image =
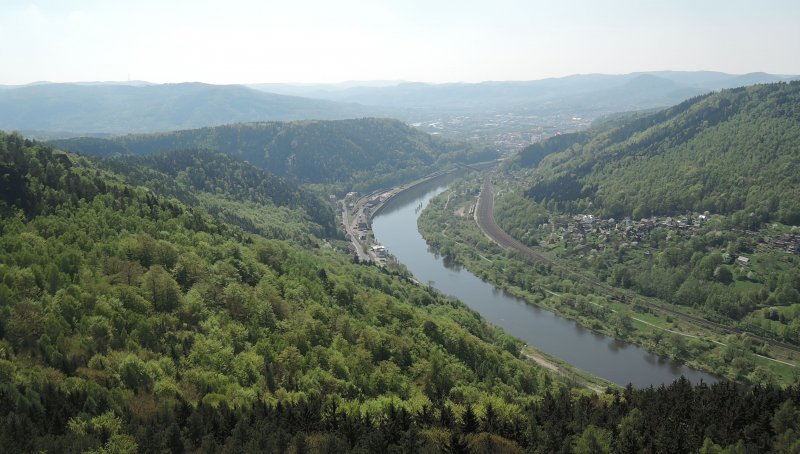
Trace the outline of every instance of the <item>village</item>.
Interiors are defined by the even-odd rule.
[[[330,196],[331,203],[340,205],[342,220],[342,227],[351,252],[363,263],[374,263],[380,266],[384,266],[388,257],[386,248],[375,241],[371,228],[371,218],[381,206],[398,192],[398,188],[387,191],[378,191],[359,197],[358,192],[348,192],[342,200],[337,200],[334,194]]]
[[[651,239],[650,234],[655,228],[661,228],[667,232],[666,240],[669,241],[677,236],[689,240],[701,231],[711,218],[709,212],[701,214],[672,217],[655,217],[645,218],[635,221],[627,217],[619,221],[613,218],[605,219],[589,214],[582,214],[557,220],[551,219],[549,223],[541,225],[540,230],[550,230],[550,235],[546,237],[547,244],[553,245],[562,240],[566,244],[585,244],[588,237],[593,237],[597,250],[607,248],[606,244],[612,241],[623,241],[626,246],[658,249],[658,242]],[[800,255],[800,234],[790,233],[771,234],[755,231],[742,231],[741,233],[763,247]],[[741,256],[737,260],[738,265],[749,266],[749,258]],[[648,250],[644,255],[651,255]]]
[[[553,244],[560,240],[576,243],[584,243],[588,234],[596,234],[601,242],[609,241],[614,236],[620,237],[635,246],[647,239],[649,233],[654,229],[660,227],[690,240],[697,230],[703,226],[709,219],[709,215],[688,216],[675,218],[671,217],[659,218],[654,216],[635,221],[627,217],[619,221],[613,218],[603,219],[590,214],[581,214],[573,217],[567,222],[562,220],[543,225],[542,229],[551,229],[552,234],[548,240],[548,244]]]
[[[759,241],[774,249],[781,250],[795,254],[800,254],[800,234],[785,234],[767,237],[759,237]]]
[[[334,206],[338,204],[341,211],[342,225],[346,239],[350,244],[350,251],[363,263],[373,263],[381,267],[385,266],[391,258],[385,246],[376,241],[372,231],[371,220],[383,207],[388,201],[400,193],[415,186],[445,173],[440,171],[408,184],[402,185],[388,189],[380,190],[361,196],[356,192],[348,192],[343,199],[339,200],[333,194],[329,199]]]

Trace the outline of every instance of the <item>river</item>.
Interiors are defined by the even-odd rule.
[[[420,205],[424,208],[433,197],[446,189],[451,180],[440,178],[405,192],[391,200],[375,218],[372,226],[375,236],[420,282],[429,283],[442,293],[458,298],[489,321],[514,336],[546,353],[560,358],[578,368],[623,386],[630,383],[638,387],[670,383],[682,375],[697,384],[701,379],[708,384],[717,380],[712,376],[650,353],[638,347],[586,329],[575,322],[558,316],[551,312],[512,296],[477,277],[462,267],[447,266],[441,258],[430,250],[417,228],[417,219],[422,210],[418,209]]]

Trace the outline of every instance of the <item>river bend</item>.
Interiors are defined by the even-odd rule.
[[[638,347],[589,330],[572,321],[510,295],[477,277],[465,269],[446,266],[441,257],[431,251],[417,229],[417,219],[422,210],[434,196],[444,191],[450,182],[448,178],[437,179],[404,192],[388,202],[385,208],[374,218],[372,228],[376,238],[421,282],[430,284],[442,293],[458,298],[489,321],[514,336],[546,353],[560,358],[578,368],[623,386],[629,383],[639,387],[669,383],[683,375],[695,384],[702,380],[709,384],[717,380],[712,376],[650,353]]]

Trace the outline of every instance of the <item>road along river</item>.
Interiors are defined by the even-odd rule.
[[[560,358],[578,368],[623,386],[630,383],[638,387],[668,383],[683,375],[695,384],[702,380],[708,383],[716,382],[715,377],[650,353],[638,347],[586,329],[575,323],[510,295],[483,281],[465,269],[446,266],[441,258],[431,251],[417,229],[417,218],[430,199],[445,190],[453,177],[442,177],[408,190],[391,199],[371,223],[376,240],[380,242],[423,283],[429,283],[443,293],[458,298],[489,321],[514,336],[546,353]]]

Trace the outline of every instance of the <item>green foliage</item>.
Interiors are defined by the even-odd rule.
[[[577,454],[592,454],[611,453],[611,448],[612,436],[608,430],[600,429],[593,425],[589,425],[582,433],[576,441],[574,451]]]
[[[33,160],[62,177],[42,181],[26,170],[13,198],[3,199],[0,227],[0,444],[8,452],[288,452],[409,452],[441,450],[483,452],[606,450],[623,444],[654,452],[686,452],[700,449],[705,441],[760,451],[794,445],[793,409],[781,405],[800,399],[797,388],[756,387],[749,389],[728,383],[691,387],[685,380],[657,389],[613,391],[600,395],[574,389],[513,354],[520,345],[460,304],[412,283],[409,276],[353,264],[345,253],[247,232],[203,210],[125,183],[125,178],[81,157],[61,153],[12,135],[0,135],[0,163],[31,170]],[[742,373],[756,373],[742,354]],[[83,178],[93,183],[86,187],[70,184]]]
[[[221,153],[200,149],[185,149],[142,156],[121,156],[97,163],[123,175],[130,184],[147,187],[159,194],[176,198],[187,205],[202,206],[210,212],[228,222],[249,230],[273,236],[282,234],[274,224],[289,224],[296,218],[297,229],[304,229],[309,220],[320,226],[310,232],[333,236],[335,229],[333,213],[329,203],[313,193],[269,172]],[[257,206],[273,206],[283,208],[273,212],[273,217],[281,213],[281,219],[261,219],[262,213],[257,212]]]
[[[433,171],[448,163],[457,162],[473,162],[497,158],[497,152],[462,143],[450,141],[423,133],[397,120],[366,118],[352,120],[279,122],[239,124],[148,135],[131,135],[110,139],[74,139],[52,142],[58,146],[67,150],[105,156],[120,153],[120,147],[126,153],[138,155],[167,151],[203,148],[220,151],[273,173],[303,183],[324,184],[341,193],[351,190],[363,191],[405,182]]]
[[[738,88],[695,98],[663,111],[607,122],[581,134],[558,136],[523,151],[512,161],[513,175],[521,180],[496,200],[496,220],[511,236],[532,247],[538,247],[558,262],[589,275],[585,278],[679,305],[710,318],[765,337],[800,345],[800,321],[791,307],[799,303],[800,291],[794,280],[800,262],[797,255],[759,244],[796,230],[796,201],[800,199],[800,182],[796,169],[800,160],[800,83],[792,82]],[[672,215],[696,221],[689,229],[662,227],[636,228],[630,232],[620,222],[626,215],[638,223],[639,218]],[[616,227],[584,228],[571,217],[586,212],[605,219],[615,218]],[[707,211],[714,213],[706,223],[698,227],[696,214]],[[746,265],[734,261],[739,255],[750,259]]]
[[[754,212],[755,222],[776,221],[798,226],[800,183],[796,172],[800,139],[800,82],[791,82],[732,89],[692,99],[672,108],[619,125],[611,124],[594,130],[588,138],[559,136],[522,152],[517,161],[522,165],[538,165],[532,185],[526,194],[533,200],[558,207],[563,211],[579,212],[590,204],[608,217],[632,216],[636,219],[647,216],[709,211],[721,214],[742,213],[741,226],[749,228],[747,216]]]
[[[554,153],[563,151],[577,144],[583,144],[592,136],[586,132],[575,132],[577,133],[560,134],[543,141],[532,144],[524,148],[513,158],[512,163],[522,167],[535,167],[547,156]]]
[[[793,367],[753,355],[771,356],[775,352],[761,342],[739,346],[739,340],[718,338],[722,345],[709,342],[703,334],[700,339],[670,334],[667,330],[689,333],[698,328],[671,319],[638,304],[624,304],[608,296],[598,295],[589,284],[593,281],[638,292],[644,297],[661,299],[658,304],[670,303],[682,306],[679,310],[729,324],[752,333],[790,343],[800,342],[800,306],[792,301],[799,261],[797,256],[785,252],[756,250],[753,239],[734,231],[719,231],[722,220],[715,218],[696,231],[691,239],[659,227],[644,235],[638,246],[632,246],[622,228],[607,235],[586,227],[583,241],[563,240],[559,237],[568,223],[574,227],[573,217],[552,212],[513,191],[505,188],[496,200],[496,218],[519,239],[530,245],[550,261],[535,260],[500,248],[486,238],[466,210],[474,204],[480,179],[468,179],[455,183],[449,190],[434,198],[419,218],[418,226],[426,241],[449,261],[463,265],[480,277],[532,303],[549,308],[594,330],[638,344],[655,353],[675,358],[719,375],[754,384],[777,383],[788,384],[795,381]],[[753,259],[750,267],[733,264],[733,255],[743,250]],[[786,230],[786,226],[775,226],[761,232],[766,237]],[[735,347],[724,347],[731,341]],[[501,177],[496,186],[503,185]]]
[[[533,231],[543,225],[548,223],[550,215],[544,207],[535,203],[518,193],[510,193],[496,199],[496,211],[502,215],[495,217],[499,224],[506,232],[523,242],[532,246],[538,242],[533,234]]]
[[[775,442],[776,452],[796,452],[800,447],[800,414],[792,401],[786,401],[776,410],[774,415],[771,420],[771,426],[776,436]]]
[[[535,398],[512,377],[526,376],[544,390],[544,372],[508,353],[511,341],[458,303],[412,284],[408,276],[352,264],[347,255],[322,246],[322,241],[312,236],[293,242],[250,233],[206,211],[167,197],[216,184],[233,204],[247,197],[248,174],[219,168],[202,183],[169,186],[162,175],[171,175],[171,161],[188,174],[204,168],[180,160],[206,156],[224,166],[232,160],[216,155],[156,156],[150,172],[143,163],[98,163],[10,135],[0,135],[0,161],[23,179],[0,205],[0,386],[0,444],[12,450],[94,451],[159,450],[168,444],[197,448],[222,442],[234,427],[223,426],[212,437],[187,414],[210,419],[235,410],[243,422],[251,412],[318,405],[306,413],[304,431],[335,430],[322,423],[321,405],[340,405],[335,418],[353,418],[357,427],[367,427],[393,407],[405,417],[405,435],[387,442],[418,446],[422,437],[409,417],[425,408],[432,421],[442,405],[476,404],[499,395],[519,406]],[[248,194],[261,211],[280,210],[255,190]],[[166,196],[126,182],[162,182]],[[35,172],[52,173],[53,178],[38,179]],[[296,447],[313,440],[296,438]]]

